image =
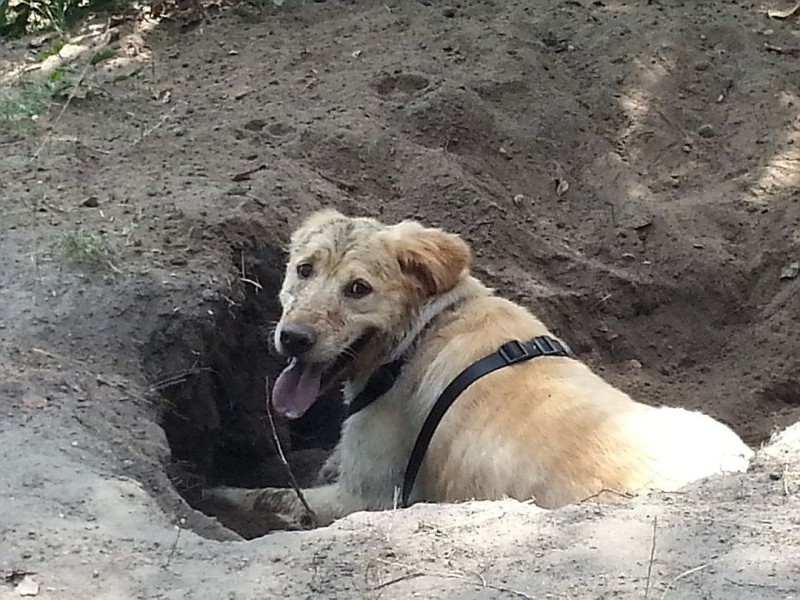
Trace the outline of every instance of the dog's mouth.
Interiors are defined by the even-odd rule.
[[[294,357],[289,364],[280,374],[276,380],[272,392],[272,404],[277,413],[289,419],[296,419],[302,416],[314,403],[317,399],[345,376],[358,357],[358,353],[366,346],[371,337],[371,332],[363,335],[339,354],[334,360],[327,362],[308,362]]]

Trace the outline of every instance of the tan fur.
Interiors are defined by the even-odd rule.
[[[354,398],[374,369],[403,344],[413,340],[410,360],[392,390],[344,423],[341,441],[322,473],[325,484],[303,492],[323,524],[357,510],[375,510],[393,508],[412,446],[426,415],[443,389],[469,364],[494,351],[505,341],[553,334],[527,310],[496,295],[469,274],[469,247],[457,236],[409,221],[389,227],[371,219],[352,219],[330,210],[312,215],[292,237],[291,254],[280,298],[284,308],[283,321],[299,321],[314,327],[321,338],[312,352],[318,360],[330,360],[369,329],[375,333],[346,376],[345,399]],[[449,409],[434,435],[412,495],[412,501],[445,502],[512,497],[552,508],[589,499],[614,499],[651,490],[674,490],[695,480],[727,471],[745,471],[753,453],[729,428],[705,415],[676,408],[654,408],[636,402],[573,358],[545,357],[496,371],[470,386]],[[209,496],[244,508],[271,510],[297,520],[303,512],[292,490],[215,488]],[[375,292],[356,301],[342,297],[342,290],[354,276],[366,279]],[[301,282],[294,273],[298,262],[313,261],[316,276]]]

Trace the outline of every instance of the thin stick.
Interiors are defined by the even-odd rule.
[[[251,285],[259,291],[263,291],[263,287],[261,284],[254,280],[244,277],[240,277],[239,280],[244,283],[247,283]]]
[[[311,521],[312,526],[316,527],[318,523],[317,515],[311,508],[307,502],[288,462],[286,458],[280,441],[272,412],[271,391],[269,376],[266,379],[266,386],[267,414],[274,443],[278,452],[280,459],[286,470],[292,487],[302,505]]]
[[[484,577],[478,573],[474,573],[480,580],[476,581],[464,575],[456,573],[432,572],[428,572],[420,570],[416,570],[410,565],[397,562],[388,561],[378,558],[377,561],[387,565],[407,569],[411,572],[391,580],[372,588],[374,590],[381,589],[407,579],[425,576],[454,579],[466,582],[484,588],[506,593],[512,595],[528,600],[534,600],[534,597],[523,592],[506,586],[492,584],[488,583]]]
[[[130,147],[134,147],[145,140],[149,136],[155,131],[163,125],[169,118],[176,109],[178,105],[174,105],[167,114],[162,115],[157,123],[146,130],[142,134],[139,138],[133,141]]]
[[[182,529],[181,529],[180,524],[177,528],[177,533],[173,543],[171,547],[165,563],[162,567],[164,569],[168,568],[175,553],[180,539]]]
[[[651,584],[652,569],[654,562],[654,556],[656,547],[657,525],[657,515],[654,516],[652,537],[650,553],[648,566],[645,593],[645,600],[648,598]]]
[[[91,63],[87,63],[74,86],[71,89],[66,101],[53,124],[32,156],[32,160],[37,159],[39,155],[52,136],[53,129],[57,126],[66,110],[82,84],[91,65]]]
[[[784,464],[782,468],[782,478],[783,490],[784,496],[789,496],[790,492],[788,480],[789,475],[788,468],[788,464]]]
[[[373,592],[389,586],[393,585],[402,581],[417,578],[425,575],[420,572],[415,572],[413,573],[409,573],[392,579],[383,583],[377,585],[371,588]]]
[[[630,499],[635,498],[633,494],[608,488],[603,488],[595,493],[585,498],[581,499],[578,503],[583,503],[599,497],[604,494],[612,494],[626,499]]]
[[[661,600],[664,600],[672,587],[676,582],[683,578],[708,567],[713,563],[709,562],[704,564],[703,564],[685,571],[677,576],[671,580],[665,589],[661,597]]]

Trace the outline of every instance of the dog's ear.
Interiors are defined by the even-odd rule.
[[[424,295],[430,296],[447,292],[455,286],[469,268],[471,259],[470,247],[457,235],[445,232],[439,229],[427,228],[415,222],[408,221],[400,223],[389,228],[391,243],[402,271],[418,280]]]

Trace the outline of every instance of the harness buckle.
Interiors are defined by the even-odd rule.
[[[550,356],[560,354],[561,350],[555,346],[555,345],[549,338],[542,336],[533,339],[532,341],[537,350],[544,356]]]
[[[512,365],[532,357],[531,353],[525,345],[518,340],[513,340],[504,344],[498,349],[498,353],[508,365]]]

